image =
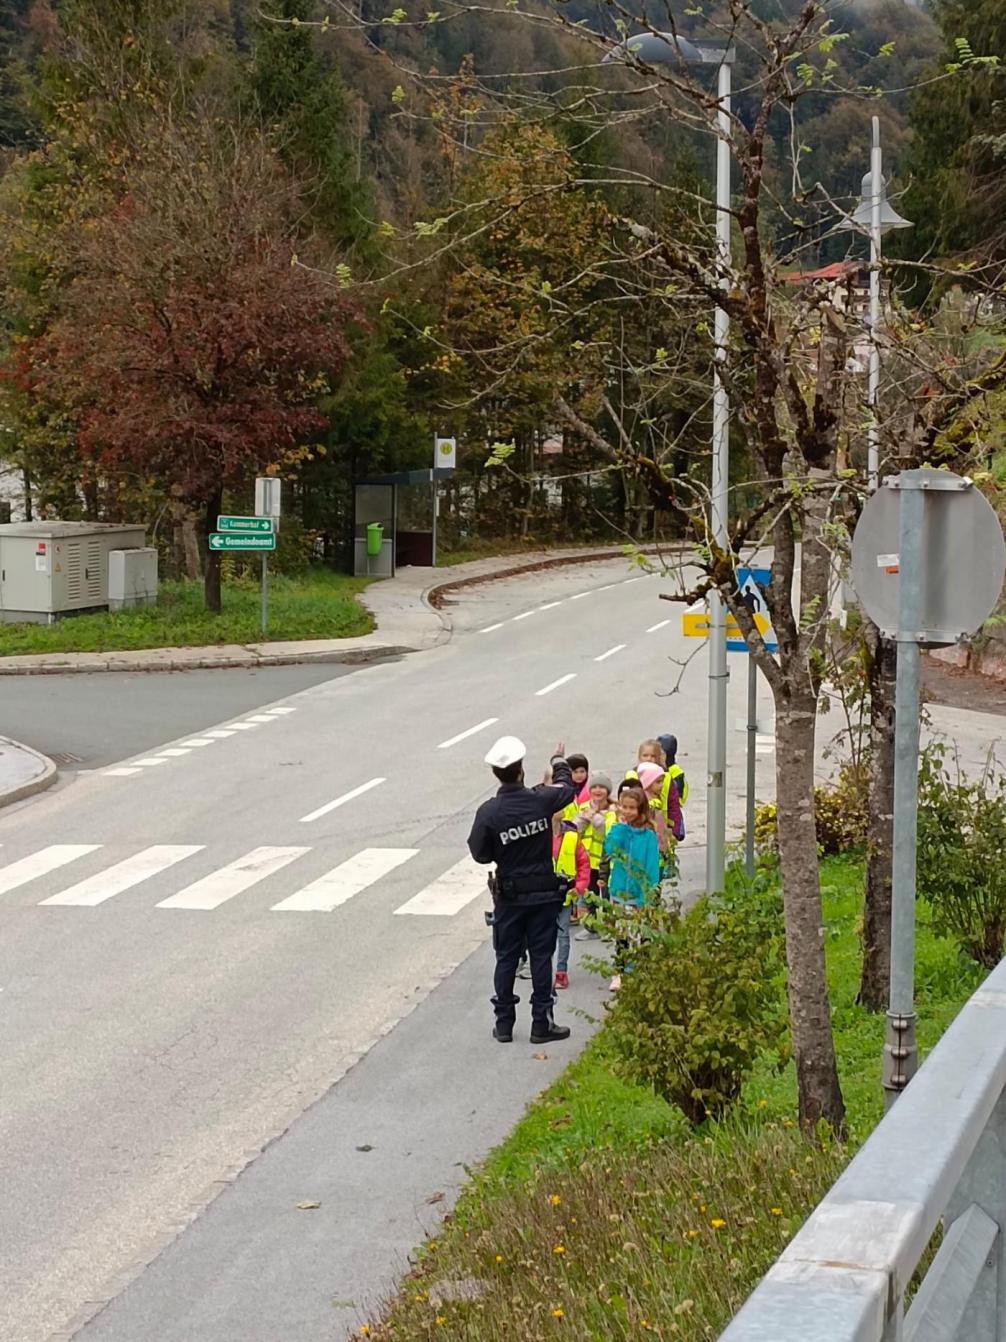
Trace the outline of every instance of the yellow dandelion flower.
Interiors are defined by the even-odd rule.
[[[768,1100],[763,1098],[758,1101],[758,1108],[763,1109],[767,1108],[768,1104]]]
[[[570,1221],[573,1225],[577,1224],[577,1219],[575,1216],[570,1218]]]
[[[560,1256],[564,1255],[566,1251],[564,1245],[558,1244],[554,1246],[553,1253]]]
[[[499,1254],[495,1255],[495,1262],[498,1264],[503,1262],[503,1256]]]
[[[726,1224],[726,1220],[719,1218],[713,1218],[710,1222],[711,1227],[715,1229],[723,1228]]]
[[[686,1233],[687,1239],[693,1239],[699,1235],[699,1231],[696,1229],[689,1229]]]
[[[552,1310],[552,1316],[555,1318],[560,1320],[564,1318],[564,1312],[561,1308],[557,1307]]]
[[[556,1207],[560,1205],[561,1201],[561,1197],[557,1194],[552,1194],[549,1199],[550,1206]]]
[[[446,1316],[438,1315],[435,1320],[436,1325],[439,1326],[445,1325],[447,1321]]]
[[[770,1210],[770,1214],[777,1217],[782,1215],[782,1209],[779,1207],[771,1207]]]
[[[783,1118],[781,1122],[783,1127],[788,1129],[794,1126],[793,1120],[788,1118]]]
[[[706,1205],[704,1204],[700,1204],[699,1209],[700,1213],[705,1213],[706,1209]]]
[[[360,1328],[359,1332],[361,1337],[369,1337],[371,1332],[369,1325],[363,1324]]]

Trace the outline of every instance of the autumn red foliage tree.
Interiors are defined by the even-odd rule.
[[[147,161],[122,199],[67,240],[75,274],[50,332],[30,348],[30,373],[43,391],[75,409],[86,470],[154,479],[214,530],[224,491],[243,487],[258,473],[280,470],[300,459],[324,424],[317,401],[330,390],[348,358],[347,334],[360,315],[330,277],[301,262],[296,252],[296,229],[302,217],[296,190],[261,138],[191,123],[164,126],[150,139]],[[219,557],[206,554],[205,599],[210,610],[220,610]]]

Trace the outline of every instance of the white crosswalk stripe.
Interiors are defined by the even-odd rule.
[[[182,860],[203,850],[204,845],[155,845],[42,901],[43,905],[96,906],[169,868]]]
[[[156,894],[148,899],[148,908],[212,911],[312,852],[327,851],[306,846],[260,846],[225,862],[232,854],[221,854],[215,867],[183,887],[174,874],[167,893],[164,882],[157,882]],[[186,859],[211,852],[205,844],[157,844],[123,857],[105,857],[106,865],[74,883],[47,895],[62,881],[58,876],[41,885],[41,889],[27,898],[34,904],[92,909],[167,872]],[[375,847],[358,850],[304,885],[294,878],[283,882],[288,893],[270,906],[271,912],[332,913],[420,855],[420,849]],[[486,870],[465,855],[393,911],[396,915],[454,917],[486,891]],[[71,864],[107,848],[105,844],[51,844],[0,866],[0,897],[51,876]],[[445,866],[451,859],[445,851],[441,856]],[[420,881],[410,882],[414,891]]]
[[[312,911],[329,912],[340,906],[415,855],[418,850],[407,849],[369,848],[362,851],[272,907],[272,911]]]
[[[480,894],[486,893],[486,868],[475,863],[468,855],[395,911],[396,915],[449,916],[456,914]]]
[[[97,850],[101,845],[85,844],[83,845],[52,845],[12,863],[0,869],[0,893],[11,891],[39,877],[47,874],[79,858]]]
[[[177,908],[195,910],[212,910],[269,876],[308,851],[306,847],[280,847],[264,846],[255,849],[235,861],[211,873],[172,896],[158,903],[158,908]]]

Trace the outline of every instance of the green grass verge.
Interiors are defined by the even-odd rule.
[[[89,652],[260,642],[260,591],[256,580],[239,579],[224,583],[222,615],[214,616],[204,609],[202,585],[194,582],[164,582],[156,605],[122,612],[72,616],[52,625],[0,625],[0,655]],[[374,627],[372,618],[356,599],[369,580],[348,577],[323,568],[293,577],[271,576],[269,586],[268,640],[273,641],[343,638],[367,634]]]
[[[847,1148],[827,1138],[808,1144],[796,1129],[795,1071],[766,1063],[754,1071],[735,1111],[726,1121],[692,1132],[678,1112],[651,1092],[615,1078],[603,1030],[542,1096],[471,1180],[441,1235],[421,1248],[419,1262],[382,1320],[361,1331],[382,1342],[528,1342],[555,1337],[604,1340],[652,1337],[696,1340],[716,1337],[883,1112],[879,1076],[884,1021],[856,1007],[863,869],[856,859],[829,859],[822,864],[828,964],[838,1054],[851,1134]],[[923,908],[917,937],[918,1031],[921,1050],[929,1049],[984,975],[929,929]]]

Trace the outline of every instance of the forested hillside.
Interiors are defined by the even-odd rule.
[[[223,497],[244,497],[256,470],[283,474],[304,534],[301,551],[345,556],[352,481],[369,472],[428,465],[434,428],[459,435],[462,467],[448,492],[445,529],[452,534],[552,534],[653,524],[645,483],[611,469],[590,429],[606,423],[615,397],[645,400],[631,430],[657,459],[685,475],[701,457],[710,430],[707,398],[652,376],[662,358],[702,358],[703,313],[644,309],[616,331],[587,275],[601,237],[624,214],[686,234],[710,227],[710,138],[686,118],[634,114],[628,96],[616,118],[584,117],[580,67],[598,60],[578,37],[577,24],[618,37],[628,30],[616,11],[579,0],[530,12],[400,9],[365,0],[351,12],[319,0],[0,0],[0,119],[4,295],[2,464],[16,506],[36,515],[139,517],[152,527],[168,563],[194,573],[203,523]],[[908,185],[917,248],[962,249],[997,236],[1000,140],[976,130],[1001,118],[999,87],[986,71],[984,90],[924,83],[943,68],[958,32],[992,52],[1006,29],[1002,0],[950,5],[938,17],[898,0],[868,0],[834,7],[819,63],[804,79],[799,102],[774,106],[765,173],[776,201],[770,221],[780,259],[802,270],[863,250],[856,238],[834,232],[835,204],[851,207],[868,164],[869,117],[879,114],[894,185]],[[513,209],[498,229],[439,248],[428,226],[540,179],[544,171],[568,184],[534,209]],[[547,290],[568,285],[588,318],[575,330],[526,300],[528,274]],[[734,107],[741,121],[754,115],[761,94],[756,52],[740,46]],[[721,34],[729,11],[690,6],[679,16],[683,35]],[[503,371],[486,353],[535,331],[536,355]],[[635,372],[612,375],[613,342]],[[512,445],[495,470],[485,464],[495,442]],[[501,274],[524,275],[522,294],[499,287]],[[652,183],[675,186],[673,213]],[[764,4],[766,24],[780,22],[780,7]],[[571,416],[558,425],[557,396]]]

